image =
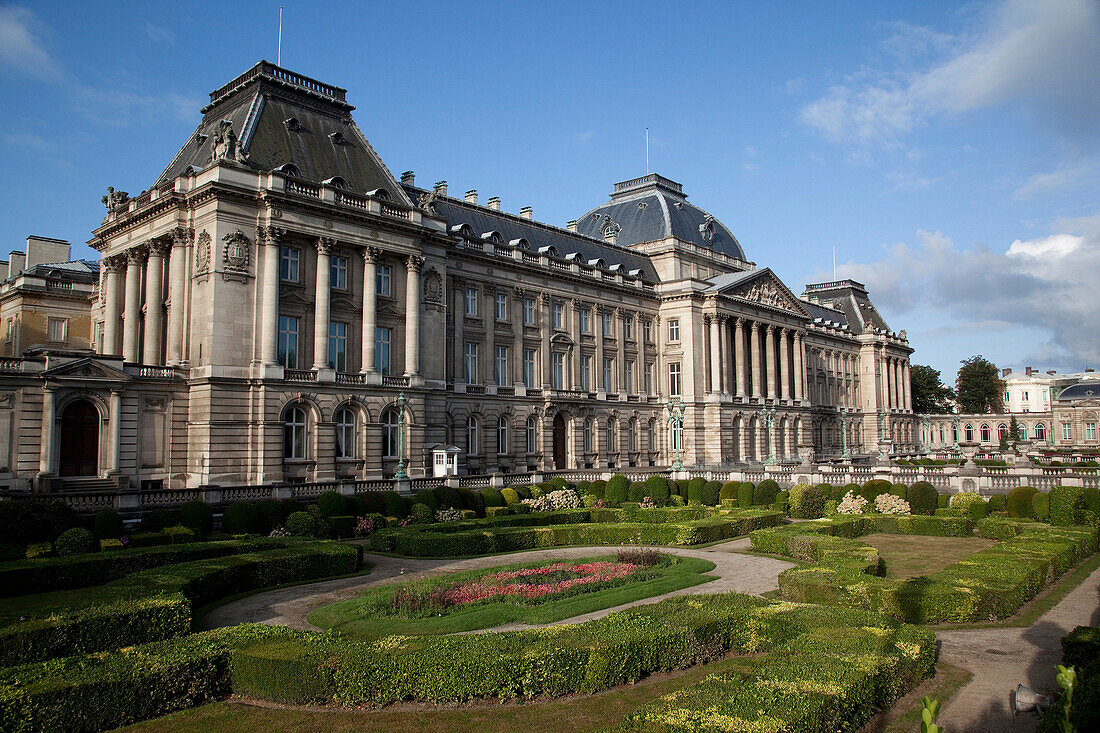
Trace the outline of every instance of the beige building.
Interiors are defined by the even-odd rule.
[[[539,222],[530,208],[507,214],[496,197],[480,204],[477,191],[451,197],[444,181],[421,188],[410,171],[396,181],[355,123],[344,90],[262,62],[212,94],[201,123],[149,189],[134,197],[109,188],[106,217],[90,244],[102,254],[100,283],[92,309],[96,356],[53,355],[23,359],[2,377],[15,430],[9,448],[12,485],[78,486],[97,481],[174,487],[390,477],[404,460],[411,476],[430,474],[432,447],[458,445],[462,470],[473,473],[669,465],[679,452],[686,466],[716,466],[916,450],[917,438],[908,389],[909,346],[904,333],[893,333],[854,280],[809,285],[799,298],[767,268],[757,268],[725,225],[689,201],[679,184],[654,174],[615,184],[610,199],[562,228]],[[669,419],[669,403],[683,410],[683,427]]]

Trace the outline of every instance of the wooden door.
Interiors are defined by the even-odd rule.
[[[556,470],[564,470],[567,468],[566,433],[566,426],[563,414],[559,412],[554,418],[553,427],[553,458]]]
[[[70,404],[64,409],[61,419],[59,455],[59,476],[94,476],[98,474],[99,434],[100,417],[97,409],[88,400],[80,400]]]

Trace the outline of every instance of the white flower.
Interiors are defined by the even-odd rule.
[[[868,502],[863,496],[854,494],[852,491],[848,491],[843,498],[841,502],[837,507],[837,513],[842,514],[860,514],[864,512]]]
[[[884,514],[901,515],[909,515],[911,512],[910,504],[905,500],[892,494],[886,493],[876,497],[874,504],[876,512]]]

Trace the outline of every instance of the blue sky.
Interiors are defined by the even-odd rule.
[[[414,169],[422,186],[446,178],[453,193],[477,187],[483,199],[497,194],[509,212],[533,205],[536,219],[561,225],[606,199],[613,182],[645,173],[645,127],[649,127],[651,169],[681,182],[691,201],[714,213],[738,236],[750,260],[773,269],[798,293],[806,282],[831,278],[834,246],[838,276],[862,280],[893,329],[907,329],[916,362],[932,364],[951,382],[961,359],[980,352],[1001,366],[1077,370],[1100,361],[1100,4],[1093,0],[1008,1],[964,3],[810,2],[284,3],[283,66],[346,88],[357,122],[395,174]],[[197,124],[206,95],[262,58],[275,60],[278,3],[50,3],[0,4],[0,93],[6,112],[0,131],[0,252],[18,248],[30,233],[70,239],[76,257],[95,255],[83,244],[104,215],[100,199],[108,185],[135,194],[149,186]]]

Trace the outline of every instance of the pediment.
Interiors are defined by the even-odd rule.
[[[779,278],[767,268],[755,272],[751,275],[716,289],[719,294],[757,305],[773,308],[807,318],[812,317],[809,312]]]
[[[361,306],[352,298],[346,295],[335,295],[331,298],[330,307],[335,310],[337,309],[345,311],[358,312],[361,310]]]
[[[376,308],[376,312],[380,315],[396,317],[403,315],[404,311],[398,308],[395,303],[388,301],[379,301]]]
[[[300,289],[285,289],[280,292],[279,299],[280,303],[303,306],[312,304],[314,300],[305,297]]]
[[[129,381],[132,379],[122,371],[115,369],[92,357],[86,357],[69,362],[47,370],[42,373],[43,377],[56,380],[71,380],[105,382]]]

